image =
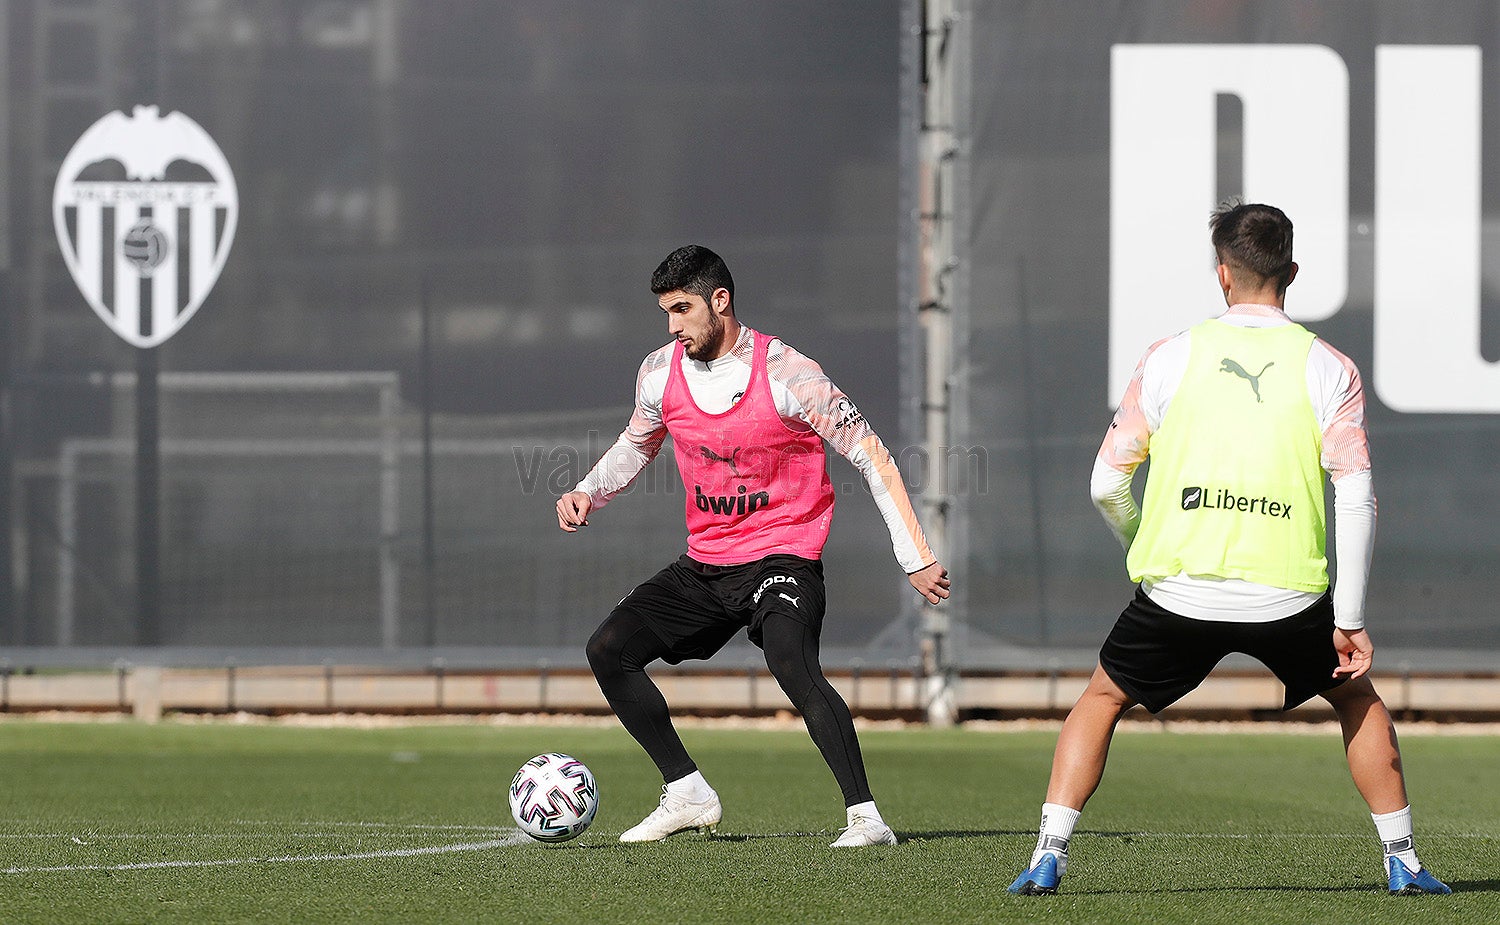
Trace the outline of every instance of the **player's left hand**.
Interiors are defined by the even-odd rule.
[[[908,576],[909,582],[929,603],[936,604],[949,597],[951,584],[947,570],[937,561]]]
[[[1338,654],[1340,665],[1333,670],[1333,677],[1347,676],[1350,680],[1359,678],[1368,672],[1373,663],[1373,645],[1368,634],[1364,629],[1354,630],[1336,629],[1333,634],[1333,643]]]

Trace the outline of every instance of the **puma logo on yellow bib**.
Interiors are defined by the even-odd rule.
[[[1259,386],[1259,380],[1266,370],[1275,364],[1268,361],[1259,373],[1251,375],[1237,362],[1228,358],[1222,358],[1220,371],[1231,373],[1246,380],[1250,385],[1255,395],[1257,403],[1262,402]]]

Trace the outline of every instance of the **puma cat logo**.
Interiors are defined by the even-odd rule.
[[[778,592],[779,597],[790,602],[794,606],[798,606],[799,597],[793,597],[784,593]]]
[[[700,451],[706,459],[727,464],[736,477],[740,477],[741,473],[738,471],[736,462],[738,454],[742,448],[737,446],[731,453],[729,457],[724,457],[717,454],[706,446],[700,445]]]
[[[1259,379],[1270,366],[1275,364],[1269,361],[1258,374],[1250,375],[1242,366],[1232,359],[1224,358],[1221,362],[1221,371],[1231,373],[1246,380],[1250,384],[1258,403],[1262,402],[1259,386]]]

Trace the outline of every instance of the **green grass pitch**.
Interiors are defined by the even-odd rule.
[[[873,728],[861,734],[874,790],[903,843],[889,848],[832,851],[827,846],[843,823],[842,802],[829,773],[802,730],[687,728],[682,735],[725,804],[719,837],[684,834],[657,845],[621,846],[616,837],[655,805],[660,780],[639,748],[617,726],[436,725],[365,729],[221,724],[0,724],[0,923],[214,922],[525,922],[529,923],[878,922],[1231,923],[1500,923],[1500,737],[1404,735],[1403,742],[1422,858],[1458,891],[1451,897],[1386,896],[1372,824],[1347,775],[1337,734],[1187,734],[1121,730],[1104,783],[1080,823],[1061,895],[1012,897],[1004,889],[1029,855],[1056,733]],[[555,749],[585,760],[600,781],[602,806],[592,829],[560,847],[521,841],[509,818],[504,789],[523,759]]]

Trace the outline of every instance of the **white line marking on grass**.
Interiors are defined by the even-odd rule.
[[[143,833],[113,833],[88,831],[78,835],[71,833],[0,833],[0,840],[72,840],[76,842],[81,837],[97,840],[143,840],[154,839],[187,840],[223,840],[261,837],[253,833],[181,833],[165,832]],[[325,832],[303,831],[286,832],[284,837],[319,839],[373,837],[343,830]],[[409,832],[380,832],[379,837],[408,839],[430,837],[432,833],[415,831]],[[485,834],[500,834],[506,830],[495,827],[487,827],[481,830]]]
[[[0,873],[9,874],[24,874],[58,872],[117,871],[234,866],[277,863],[323,862],[399,858],[485,850],[504,847],[514,847],[535,841],[518,830],[504,837],[477,842],[343,854],[287,855],[269,857],[143,862],[111,865],[97,864],[67,865],[5,868]]]
[[[281,822],[242,820],[231,820],[228,825],[249,828],[272,829],[288,837],[331,838],[350,837],[349,828],[378,830],[386,837],[416,838],[436,832],[459,832],[510,837],[517,829],[494,825],[436,824],[330,821],[291,821]],[[0,832],[0,840],[42,840],[87,838],[106,839],[241,839],[254,836],[246,832],[220,832],[216,833],[182,832],[111,833],[89,829],[81,831],[40,833]],[[337,829],[344,831],[296,831],[281,833],[282,828]]]

